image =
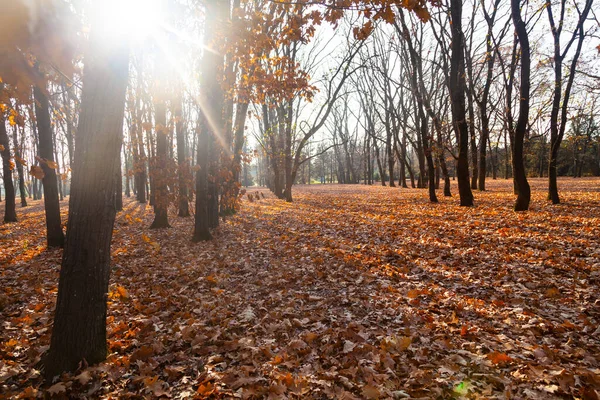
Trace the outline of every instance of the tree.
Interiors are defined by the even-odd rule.
[[[17,171],[19,192],[21,201],[21,207],[27,207],[27,195],[25,190],[25,186],[23,165],[26,163],[23,157],[22,150],[24,143],[24,136],[19,144],[18,133],[19,126],[24,126],[24,118],[13,108],[13,122],[11,122],[13,130],[12,136],[13,140],[14,152],[13,158],[14,158]]]
[[[102,24],[95,24],[90,34],[90,41],[85,60],[80,120],[77,131],[66,241],[60,273],[58,294],[50,347],[44,362],[45,376],[49,378],[62,372],[76,369],[82,360],[90,364],[102,361],[107,356],[106,328],[107,296],[110,272],[110,247],[115,216],[115,183],[123,126],[124,106],[128,75],[128,50],[126,41],[114,36],[114,32],[107,32]]]
[[[178,185],[179,189],[178,204],[178,217],[187,217],[191,214],[189,213],[188,194],[188,179],[190,175],[189,164],[187,158],[187,154],[184,124],[182,112],[182,89],[180,86],[177,88],[178,92],[174,101],[174,113],[176,134],[177,148],[178,176]]]
[[[456,173],[459,187],[460,206],[473,206],[473,196],[469,181],[468,151],[469,145],[469,133],[466,119],[465,98],[465,84],[464,47],[464,36],[462,30],[462,0],[451,0],[450,4],[451,19],[452,49],[450,70],[449,89],[451,98],[452,112],[452,118],[459,148]]]
[[[167,127],[166,110],[166,91],[165,82],[160,81],[158,86],[160,86],[155,94],[155,112],[156,150],[156,155],[154,159],[153,177],[154,183],[154,207],[155,217],[150,227],[154,229],[170,227],[168,220],[168,205],[169,203],[167,182],[169,178],[168,167],[167,139],[169,132]],[[156,61],[161,64],[158,69],[159,71],[158,76],[165,80],[166,74],[162,59]]]
[[[526,26],[521,16],[520,5],[520,0],[511,0],[511,14],[516,33],[516,36],[521,49],[520,66],[519,114],[514,132],[514,138],[512,143],[513,165],[513,170],[515,186],[517,194],[517,199],[514,208],[515,211],[526,211],[529,207],[531,193],[529,184],[527,180],[524,162],[523,148],[524,139],[528,126],[530,103],[530,68],[531,62],[529,40]]]
[[[564,49],[561,48],[560,38],[564,25],[564,20],[566,9],[566,0],[560,0],[560,14],[557,25],[555,21],[551,0],[546,0],[545,6],[553,37],[554,85],[552,110],[550,116],[550,153],[548,174],[549,178],[548,198],[554,204],[560,203],[557,181],[557,162],[559,149],[566,129],[568,113],[568,106],[575,75],[576,68],[585,36],[584,31],[584,23],[592,6],[593,0],[586,0],[582,11],[576,4],[576,9],[579,16],[576,26],[569,41]],[[563,80],[562,76],[563,70],[563,62],[574,40],[578,38],[575,53],[572,58],[564,94],[562,90]]]
[[[5,192],[5,205],[4,222],[8,223],[11,222],[17,222],[17,218],[15,206],[15,191],[12,176],[13,165],[11,159],[9,139],[7,132],[4,116],[0,104],[0,153],[2,157],[3,175],[3,181]]]
[[[54,149],[48,99],[45,93],[46,88],[41,88],[35,85],[34,90],[35,110],[39,148],[39,159],[43,174],[42,180],[44,193],[44,202],[46,219],[47,239],[47,245],[50,247],[64,247],[64,236],[61,223],[56,171],[57,165],[54,159]]]
[[[484,86],[481,96],[475,96],[480,111],[481,129],[481,136],[479,150],[478,179],[478,188],[481,192],[485,190],[485,181],[487,173],[487,145],[489,141],[490,131],[490,118],[488,108],[490,90],[493,79],[493,70],[495,58],[495,53],[492,47],[492,37],[496,14],[501,0],[495,0],[491,14],[487,11],[485,7],[482,7],[485,19],[487,23],[486,42],[486,55],[485,62],[487,70],[486,71]]]
[[[218,210],[217,171],[215,165],[216,160],[220,152],[216,144],[217,138],[221,138],[224,131],[223,113],[224,97],[221,86],[223,70],[222,69],[224,58],[218,51],[205,51],[203,58],[203,64],[201,80],[201,88],[202,92],[200,106],[200,125],[198,135],[197,161],[199,169],[196,173],[196,195],[194,231],[192,241],[197,242],[212,239],[209,229],[218,225]],[[215,50],[223,43],[225,32],[225,25],[228,19],[229,11],[229,3],[223,0],[217,0],[206,3],[205,44]]]

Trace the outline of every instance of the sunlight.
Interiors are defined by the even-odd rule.
[[[142,42],[150,37],[155,36],[161,28],[164,21],[161,14],[161,1],[157,0],[108,0],[101,2],[95,2],[92,11],[92,18],[101,25],[104,31],[119,38],[127,38],[134,43]]]

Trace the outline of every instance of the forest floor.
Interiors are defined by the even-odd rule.
[[[356,185],[313,185],[294,188],[295,203],[280,201],[263,189],[264,199],[250,203],[245,196],[240,214],[222,221],[210,243],[190,243],[194,220],[170,216],[171,229],[149,230],[153,209],[128,199],[115,224],[108,321],[109,353],[107,361],[66,375],[43,387],[37,362],[48,347],[62,251],[45,249],[43,206],[39,201],[24,209],[18,208],[20,223],[0,225],[0,398],[301,398],[372,399],[380,398],[599,399],[600,383],[600,179],[559,180],[563,203],[554,207],[545,200],[546,180],[534,179],[531,211],[514,213],[511,181],[488,181],[489,191],[475,193],[476,205],[472,208],[460,208],[454,181],[454,197],[430,205],[425,190]],[[63,202],[63,221],[68,212]]]

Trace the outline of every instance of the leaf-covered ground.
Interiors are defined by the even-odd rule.
[[[560,180],[563,203],[555,207],[545,202],[545,180],[534,180],[531,212],[513,213],[510,181],[488,182],[490,191],[476,194],[475,208],[460,208],[457,198],[440,198],[440,204],[429,204],[424,190],[358,186],[316,185],[295,188],[295,203],[286,203],[261,190],[266,198],[252,202],[245,199],[240,214],[223,222],[210,243],[191,244],[192,220],[171,216],[172,228],[150,232],[151,209],[128,200],[115,226],[108,325],[110,354],[104,364],[87,366],[44,387],[36,364],[48,346],[61,254],[60,250],[45,250],[43,207],[39,202],[19,211],[20,223],[0,226],[0,397],[125,398],[329,398],[346,399],[405,398],[566,398],[597,399],[600,392],[600,185],[599,179]]]

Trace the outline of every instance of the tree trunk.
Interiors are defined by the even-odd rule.
[[[124,158],[125,164],[125,194],[128,199],[131,195],[130,178],[130,170],[129,165],[130,167],[129,158],[129,153],[126,146],[125,147],[124,145],[122,154]]]
[[[17,218],[15,204],[15,191],[12,178],[10,146],[4,116],[0,111],[0,145],[3,147],[0,153],[2,157],[3,175],[3,181],[5,192],[5,204],[4,223],[17,222]]]
[[[476,140],[475,119],[473,103],[473,96],[472,92],[473,88],[468,88],[466,91],[468,97],[468,103],[469,121],[468,126],[470,134],[471,166],[472,164],[471,185],[471,189],[473,190],[477,189],[477,182],[479,174],[478,163],[478,150]]]
[[[156,139],[156,148],[155,165],[153,169],[154,193],[154,207],[155,217],[149,229],[157,229],[170,227],[168,220],[168,192],[167,181],[168,177],[167,164],[167,140],[168,130],[166,124],[166,105],[164,99],[160,98],[164,94],[157,94],[158,100],[155,105]]]
[[[456,133],[459,150],[456,172],[458,182],[460,201],[460,206],[473,206],[474,199],[471,190],[469,179],[468,151],[469,147],[469,133],[466,119],[465,100],[465,75],[463,42],[464,38],[462,30],[462,0],[451,0],[451,15],[452,47],[450,79],[449,87],[451,98],[453,124]]]
[[[521,49],[521,69],[519,101],[519,115],[515,129],[514,135],[513,152],[513,168],[514,180],[517,191],[517,199],[514,208],[515,211],[524,211],[528,210],[530,201],[530,187],[527,180],[525,171],[523,150],[524,138],[526,133],[528,121],[530,104],[529,105],[530,87],[530,50],[527,29],[520,15],[520,0],[511,0],[511,13],[517,36]]]
[[[122,211],[123,209],[123,200],[122,195],[123,189],[122,180],[121,157],[120,158],[121,150],[120,148],[119,151],[118,168],[116,172],[115,183],[115,208],[117,212]]]
[[[190,216],[189,208],[188,189],[188,181],[190,174],[189,164],[186,155],[186,148],[185,135],[182,112],[182,103],[181,92],[179,92],[178,96],[175,100],[174,111],[174,115],[176,122],[177,159],[178,163],[178,185],[179,189],[178,198],[178,217],[186,217]]]
[[[380,181],[382,186],[386,186],[385,173],[385,172],[381,159],[380,154],[379,147],[377,144],[377,140],[374,136],[373,141],[373,143],[375,150],[376,159],[380,176]]]
[[[205,240],[209,238],[203,226],[205,222],[201,217],[205,216],[209,229],[218,226],[219,220],[219,205],[218,166],[222,149],[216,142],[217,138],[225,132],[223,117],[224,94],[220,84],[223,72],[222,66],[224,61],[223,56],[219,51],[205,53],[203,62],[204,66],[201,83],[203,93],[201,106],[203,117],[202,136],[205,140],[204,150],[199,148],[203,145],[198,143],[198,157],[203,163],[206,158],[206,165],[199,163],[200,169],[198,173],[206,170],[206,188],[204,188],[204,176],[203,172],[197,180],[196,201],[196,209],[201,211],[200,214],[196,213],[193,241]],[[222,0],[216,0],[206,4],[206,15],[207,20],[205,34],[205,44],[216,49],[220,47],[218,40],[224,39],[226,26],[229,18],[229,2]],[[206,204],[206,214],[204,215],[204,204]]]
[[[24,176],[23,165],[21,160],[23,160],[22,155],[20,149],[18,138],[18,126],[14,125],[13,133],[14,157],[15,163],[17,170],[19,190],[20,197],[21,203],[21,207],[27,207],[27,198],[25,188]]]
[[[209,134],[206,122],[202,122],[198,135],[197,158],[197,165],[199,168],[196,174],[196,197],[195,208],[193,242],[206,241],[212,239],[209,227],[208,181],[209,151]]]
[[[60,208],[56,173],[54,168],[54,157],[51,122],[50,119],[48,99],[42,89],[36,86],[34,89],[35,109],[39,147],[40,165],[44,172],[43,185],[48,247],[63,247],[65,238],[62,230],[60,214]]]
[[[128,52],[124,41],[106,41],[104,29],[99,25],[92,28],[88,53],[85,60],[80,118],[77,132],[69,209],[67,236],[60,273],[58,294],[50,348],[44,361],[45,375],[48,379],[63,372],[77,369],[82,361],[90,365],[105,360],[107,353],[106,329],[107,297],[110,272],[110,247],[115,217],[115,180],[119,152],[122,139],[125,96],[128,77]]]

